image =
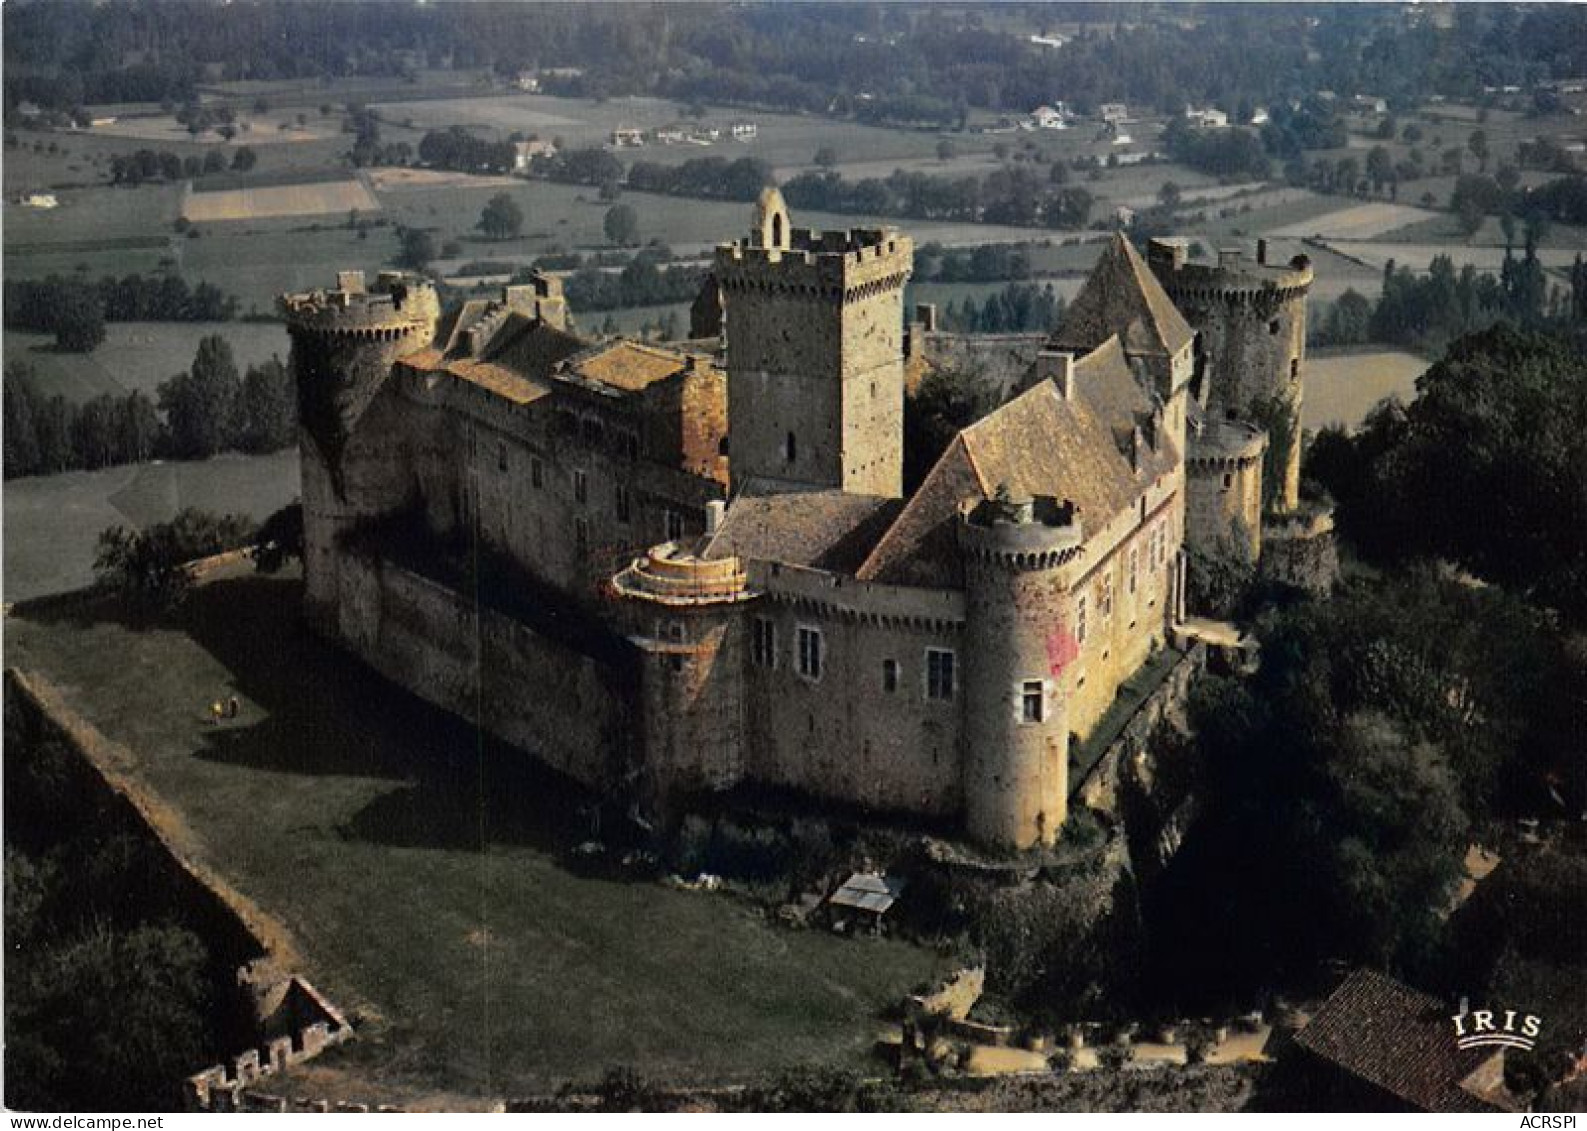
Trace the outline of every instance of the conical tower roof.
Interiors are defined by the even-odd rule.
[[[1091,351],[1116,333],[1129,354],[1174,355],[1193,339],[1193,331],[1129,240],[1121,233],[1114,234],[1083,287],[1065,311],[1063,321],[1049,343],[1052,348],[1082,353]]]

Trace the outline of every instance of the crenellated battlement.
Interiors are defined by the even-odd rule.
[[[1266,240],[1258,240],[1255,259],[1249,259],[1241,248],[1220,248],[1216,263],[1189,260],[1186,241],[1174,239],[1153,239],[1148,246],[1147,259],[1155,274],[1173,297],[1205,302],[1215,301],[1243,305],[1288,301],[1306,296],[1314,279],[1311,261],[1304,255],[1297,255],[1286,264],[1268,264]]]
[[[1019,571],[1057,568],[1080,557],[1084,551],[1084,535],[1082,523],[1074,503],[1047,497],[1022,499],[970,500],[960,506],[959,540],[961,549],[971,559]]]
[[[856,302],[877,294],[901,289],[910,277],[913,265],[913,241],[891,229],[853,229],[834,233],[795,228],[788,247],[761,246],[748,239],[718,246],[716,257],[716,275],[722,288],[729,293],[753,291],[784,297]]]
[[[613,586],[620,595],[637,600],[672,606],[728,604],[752,599],[760,594],[750,588],[743,562],[737,557],[717,559],[702,558],[676,543],[668,542],[653,548],[643,557],[635,560],[613,579]]]
[[[336,288],[281,295],[277,304],[291,331],[319,334],[350,341],[377,342],[398,340],[421,329],[433,328],[441,312],[436,288],[427,278],[403,272],[382,271],[372,287],[366,287],[362,271],[339,272]]]

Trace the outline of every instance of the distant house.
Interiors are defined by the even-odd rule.
[[[1037,128],[1048,129],[1064,129],[1068,127],[1065,113],[1060,103],[1059,107],[1044,105],[1040,106],[1033,110],[1030,116],[1032,122]]]
[[[640,147],[645,146],[645,136],[643,130],[633,127],[618,127],[611,132],[610,144],[615,148]]]
[[[520,91],[531,93],[537,93],[541,90],[540,78],[532,72],[524,71],[516,75],[515,84]]]
[[[698,144],[711,144],[721,139],[722,131],[719,127],[709,126],[701,126],[693,129],[690,134],[690,140]]]
[[[1034,45],[1054,49],[1064,46],[1068,42],[1064,36],[1050,34],[1030,35],[1027,40]]]
[[[114,116],[102,116],[90,118],[90,127],[105,127],[113,125],[117,122],[118,118]]]
[[[1352,102],[1357,111],[1373,113],[1386,113],[1388,108],[1386,100],[1375,96],[1358,94],[1353,97]]]
[[[532,140],[515,143],[514,171],[520,172],[527,171],[535,157],[550,156],[555,154],[556,147],[553,141],[534,139]]]
[[[1267,124],[1270,119],[1269,112],[1264,108],[1259,108],[1253,111],[1250,121],[1250,125],[1257,126]]]
[[[1228,116],[1226,112],[1213,108],[1200,109],[1188,106],[1185,112],[1185,118],[1193,127],[1205,129],[1228,127]]]
[[[758,126],[751,122],[736,122],[731,125],[730,130],[732,138],[736,141],[748,141],[755,140],[758,134]]]
[[[1115,125],[1123,123],[1128,120],[1127,106],[1123,103],[1106,103],[1100,105],[1098,109],[1098,115],[1103,122]]]
[[[1121,205],[1114,210],[1113,216],[1117,225],[1122,228],[1128,228],[1134,225],[1136,217],[1136,211],[1127,206]]]
[[[1348,1110],[1488,1113],[1519,1110],[1504,1086],[1504,1050],[1491,1047],[1460,1048],[1453,1023],[1458,1009],[1377,972],[1363,969],[1351,974],[1294,1037],[1298,1066],[1327,1096],[1332,1110]]]
[[[27,194],[21,198],[21,204],[26,207],[38,209],[53,209],[58,207],[58,200],[54,194],[46,193]]]
[[[1112,145],[1117,146],[1133,144],[1133,139],[1131,135],[1122,132],[1116,134],[1111,141]]]
[[[1146,150],[1115,154],[1117,166],[1133,166],[1144,162],[1150,155]]]
[[[673,126],[658,128],[653,135],[658,143],[666,145],[680,144],[688,140],[688,134],[680,127]]]

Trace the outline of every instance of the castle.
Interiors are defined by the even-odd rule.
[[[906,356],[923,344],[903,315],[914,245],[894,228],[823,232],[794,228],[775,189],[762,195],[749,236],[716,249],[713,282],[725,339],[663,347],[624,340],[590,343],[573,334],[558,280],[546,276],[443,315],[431,284],[412,275],[343,273],[335,289],[282,297],[300,396],[307,616],[387,677],[593,788],[659,811],[676,797],[752,783],[840,804],[949,822],[983,844],[1019,849],[1055,843],[1070,809],[1071,746],[1093,734],[1128,679],[1174,642],[1185,611],[1184,540],[1236,541],[1258,554],[1264,513],[1293,507],[1299,432],[1264,429],[1258,409],[1276,403],[1298,413],[1308,265],[1190,264],[1181,246],[1154,243],[1146,260],[1117,236],[1012,398],[956,435],[917,489],[903,493]],[[1263,459],[1284,478],[1263,504]]]

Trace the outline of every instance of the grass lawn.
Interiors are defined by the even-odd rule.
[[[869,1047],[875,1015],[935,970],[935,954],[904,944],[775,929],[729,898],[576,875],[563,864],[566,848],[585,836],[570,788],[535,771],[522,755],[481,740],[470,728],[395,691],[299,627],[296,582],[238,575],[200,588],[178,625],[135,632],[102,605],[11,619],[4,662],[40,670],[99,728],[134,751],[143,782],[180,810],[223,875],[286,924],[307,959],[307,976],[365,1022],[362,1038],[338,1057],[377,1084],[510,1096],[625,1064],[647,1075],[725,1079],[796,1062],[859,1059]],[[239,695],[244,707],[238,724],[217,729],[203,720],[204,704],[225,692]]]
[[[186,506],[222,513],[241,513],[260,521],[299,495],[299,458],[295,449],[264,456],[224,455],[203,461],[170,461],[8,480],[3,490],[3,589],[6,602],[78,589],[90,583],[98,535],[111,525],[140,527],[168,520]]]

